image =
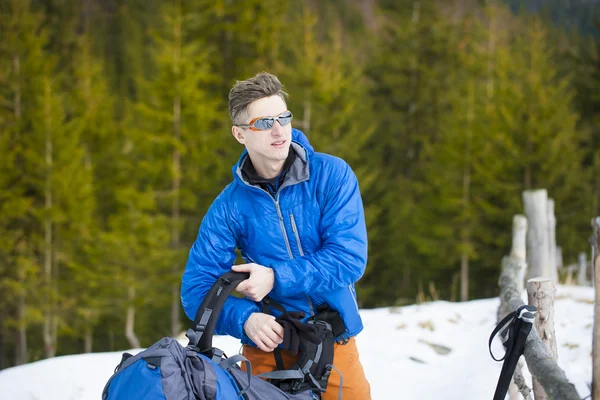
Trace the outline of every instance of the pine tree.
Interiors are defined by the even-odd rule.
[[[40,90],[38,77],[43,74],[47,61],[43,52],[48,33],[41,28],[43,21],[41,15],[32,13],[27,2],[14,1],[2,5],[0,17],[3,41],[0,58],[2,65],[2,106],[0,119],[2,123],[1,157],[3,182],[0,200],[0,217],[3,241],[1,259],[3,295],[2,299],[3,319],[7,335],[13,333],[15,339],[6,341],[14,343],[14,363],[18,365],[28,361],[28,329],[32,324],[41,322],[41,303],[35,299],[40,288],[41,268],[38,257],[42,240],[39,234],[39,215],[35,211],[37,199],[32,195],[39,182],[29,176],[32,163],[38,162],[31,150],[31,113],[35,108],[34,97]]]
[[[167,269],[160,277],[164,284],[166,276],[171,287],[171,335],[178,335],[180,328],[180,310],[179,283],[190,245],[195,238],[200,217],[210,204],[208,200],[216,195],[215,190],[225,181],[230,179],[230,164],[224,163],[223,156],[228,153],[228,142],[231,138],[222,124],[219,108],[225,108],[223,102],[208,89],[217,82],[217,77],[211,71],[211,60],[216,50],[203,40],[190,34],[190,21],[197,18],[193,10],[179,0],[171,5],[165,6],[162,13],[164,19],[160,30],[154,32],[153,58],[156,66],[156,74],[152,79],[141,85],[142,98],[137,107],[141,129],[130,131],[141,140],[135,146],[146,155],[143,165],[145,177],[157,193],[157,212],[169,221],[170,239],[166,244],[170,250]],[[190,218],[195,224],[185,223]]]
[[[565,254],[574,254],[582,238],[577,234],[583,222],[577,217],[584,204],[580,194],[584,180],[581,174],[581,154],[578,150],[578,144],[583,140],[576,128],[577,115],[573,110],[573,95],[570,76],[560,76],[552,63],[553,55],[546,40],[545,30],[538,20],[528,21],[524,29],[525,34],[516,38],[505,48],[498,51],[498,95],[492,122],[501,136],[493,143],[498,155],[503,157],[502,172],[488,167],[488,173],[497,176],[506,183],[502,192],[498,191],[495,198],[502,200],[502,209],[517,212],[521,210],[520,194],[523,189],[546,188],[556,203],[558,225],[557,236]]]
[[[420,205],[413,214],[414,240],[421,253],[427,254],[428,279],[441,283],[441,293],[451,299],[467,300],[474,292],[471,283],[481,281],[482,262],[500,259],[502,255],[494,253],[494,246],[487,246],[488,241],[505,244],[498,237],[507,240],[508,236],[496,234],[507,228],[492,225],[485,221],[489,211],[481,208],[481,199],[487,195],[488,191],[495,192],[495,178],[480,173],[495,161],[490,159],[487,144],[496,140],[497,132],[491,123],[497,82],[495,75],[496,65],[496,42],[503,39],[497,27],[507,14],[492,6],[484,10],[484,14],[465,15],[448,29],[451,53],[455,55],[454,61],[449,63],[448,77],[450,84],[445,94],[451,111],[442,115],[439,136],[425,143],[421,175],[414,187]],[[501,218],[507,217],[504,211],[500,209]],[[499,159],[498,164],[501,169],[503,160]],[[460,280],[460,297],[457,289]]]
[[[48,30],[42,28],[43,20],[41,16],[31,12],[27,3],[13,3],[10,12],[14,23],[11,27],[19,39],[9,37],[8,51],[13,55],[13,73],[16,117],[15,144],[19,147],[14,160],[23,179],[22,197],[17,200],[28,205],[27,213],[12,223],[27,239],[22,238],[21,251],[11,250],[17,254],[15,268],[21,263],[26,263],[25,274],[28,270],[37,276],[27,283],[27,288],[16,288],[20,292],[18,308],[21,343],[28,323],[22,310],[31,304],[33,309],[40,309],[42,338],[45,358],[54,356],[57,350],[59,329],[63,326],[67,311],[72,305],[64,290],[65,267],[73,262],[81,254],[76,239],[86,232],[93,209],[90,205],[93,195],[91,188],[92,175],[90,169],[85,167],[85,155],[81,148],[79,132],[75,129],[77,119],[67,115],[62,85],[63,80],[58,70],[58,60],[45,51]]]
[[[113,201],[109,192],[112,179],[112,161],[114,154],[119,152],[114,148],[115,141],[113,127],[114,116],[112,104],[113,100],[108,91],[108,83],[104,76],[103,65],[92,53],[92,46],[89,33],[89,20],[84,20],[84,28],[82,33],[76,36],[76,45],[70,68],[72,90],[69,91],[68,106],[70,120],[68,125],[75,143],[78,147],[75,151],[80,153],[85,167],[78,172],[72,172],[73,176],[80,175],[80,184],[85,189],[77,200],[77,204],[72,204],[70,220],[78,221],[68,243],[76,244],[73,250],[74,256],[67,265],[68,273],[64,278],[67,285],[68,295],[72,302],[69,317],[72,322],[64,329],[65,333],[77,340],[83,339],[85,352],[91,352],[93,347],[93,335],[103,316],[110,310],[109,299],[117,295],[106,290],[111,287],[110,271],[105,268],[96,238],[100,235],[101,230],[107,228],[103,222]]]
[[[378,289],[379,299],[371,299],[370,305],[384,304],[416,295],[416,282],[430,279],[427,273],[428,257],[435,250],[428,245],[424,246],[413,233],[419,228],[416,213],[422,200],[418,195],[418,182],[422,180],[420,168],[426,157],[425,148],[427,144],[437,142],[441,136],[443,119],[450,107],[447,93],[451,91],[448,75],[454,62],[448,42],[449,23],[442,18],[434,4],[417,0],[390,4],[381,10],[382,18],[378,40],[374,45],[374,54],[367,71],[373,83],[370,88],[375,110],[376,132],[370,144],[380,157],[371,160],[381,172],[377,187],[373,192],[382,210],[378,223],[381,227],[381,235],[370,241],[377,251],[371,259],[376,268],[371,268],[367,275],[367,282]]]
[[[575,100],[576,108],[580,114],[580,118],[578,122],[578,129],[587,134],[581,144],[579,150],[584,155],[583,168],[587,176],[588,186],[586,193],[586,207],[587,213],[590,217],[600,215],[600,111],[600,50],[600,45],[597,40],[589,38],[581,38],[578,40],[572,39],[564,52],[557,56],[563,63],[565,71],[573,71],[572,76],[575,92]]]

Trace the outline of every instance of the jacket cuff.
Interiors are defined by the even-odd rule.
[[[294,269],[290,266],[288,262],[282,262],[280,263],[275,263],[271,265],[275,275],[273,290],[273,294],[278,297],[286,297],[301,294],[303,293],[304,285],[301,285],[300,282],[296,282],[297,278],[294,273]]]

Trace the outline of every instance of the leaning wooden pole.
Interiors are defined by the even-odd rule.
[[[527,268],[526,257],[526,243],[527,219],[522,215],[514,215],[513,221],[512,246],[510,256],[511,264],[510,268],[505,271],[510,274],[515,286],[516,290],[520,292],[524,290],[523,286],[525,274]],[[522,370],[523,364],[520,359],[513,375],[513,381],[510,385],[508,391],[509,400],[516,400],[518,399],[531,400],[531,390],[527,385],[523,376]],[[501,299],[497,317],[498,322],[504,318],[510,311],[508,305]]]
[[[593,236],[590,239],[592,247],[592,268],[593,282],[595,290],[594,317],[593,345],[592,388],[592,400],[600,400],[600,216],[592,219]]]
[[[575,389],[574,385],[569,382],[564,372],[553,359],[542,342],[536,329],[532,329],[526,341],[524,356],[529,370],[532,375],[536,377],[544,389],[549,399],[566,400],[581,400]],[[521,291],[518,290],[512,276],[511,269],[514,269],[513,262],[510,257],[504,257],[502,261],[502,272],[499,281],[501,299],[507,304],[510,311],[515,311],[520,307],[524,305],[521,295]]]
[[[548,399],[573,400],[581,400],[573,384],[569,382],[564,372],[552,358],[541,339],[536,329],[532,329],[526,341],[524,356],[529,370],[545,390]],[[505,305],[509,312],[515,311],[524,304],[522,300],[524,265],[521,246],[516,242],[516,231],[513,237],[513,250],[510,256],[502,258],[502,270],[499,281],[501,302]],[[519,219],[523,216],[516,216],[514,225],[516,229],[522,224]],[[527,394],[528,390],[524,390],[523,395]]]

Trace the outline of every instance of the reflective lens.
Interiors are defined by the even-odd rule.
[[[279,123],[282,125],[280,126],[284,126],[290,123],[293,117],[292,113],[289,111],[287,111],[283,113],[278,117]]]
[[[286,111],[276,117],[261,117],[254,120],[246,126],[253,130],[268,130],[272,128],[275,121],[277,119],[282,127],[290,123],[293,117],[293,115],[290,111]],[[246,127],[245,125],[241,127]]]
[[[264,117],[259,119],[254,122],[253,127],[254,127],[260,130],[267,130],[271,129],[274,123],[274,119],[269,117]]]

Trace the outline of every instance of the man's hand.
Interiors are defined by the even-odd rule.
[[[283,342],[284,328],[279,323],[275,321],[275,317],[264,313],[252,313],[244,325],[244,331],[253,342],[257,345],[260,350],[267,352],[273,351],[277,346]]]
[[[232,270],[238,272],[249,272],[250,276],[249,279],[243,281],[237,286],[236,290],[250,299],[259,303],[272,289],[274,284],[274,271],[271,269],[255,263],[251,263],[249,264],[233,265]]]

